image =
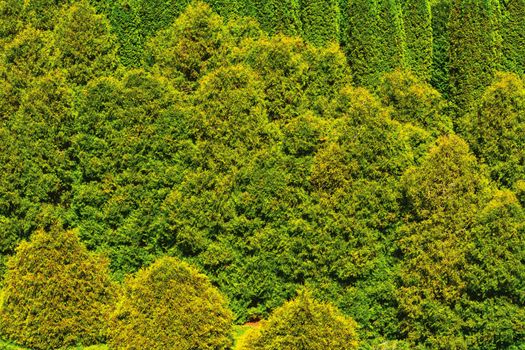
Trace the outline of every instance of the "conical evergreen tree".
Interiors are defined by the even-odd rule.
[[[521,74],[525,74],[525,0],[512,0],[503,2],[501,31],[502,39],[503,63],[503,68],[505,71],[509,71]]]
[[[321,350],[325,349],[336,350],[346,350],[357,349],[358,344],[355,321],[342,315],[334,306],[314,300],[308,292],[303,291],[295,300],[288,302],[276,309],[267,322],[263,322],[262,327],[251,330],[241,341],[240,350],[271,350],[275,349],[290,350]]]
[[[430,0],[404,0],[403,5],[403,18],[406,35],[408,65],[417,77],[425,81],[430,81],[431,73],[433,45],[432,34],[432,22]]]
[[[381,58],[380,45],[378,20],[377,21],[378,10],[377,1],[361,0],[348,0],[348,6],[345,10],[348,16],[348,26],[345,28],[347,37],[345,50],[352,72],[353,80],[357,85],[364,86],[373,86],[378,80],[378,74]]]
[[[222,43],[223,35],[223,19],[213,11],[208,4],[201,2],[195,2],[184,11],[169,28],[159,32],[148,44],[148,53],[152,58],[156,69],[164,76],[176,80],[188,80],[190,84],[202,76],[209,67],[210,61],[216,58],[219,49]]]
[[[463,267],[464,278],[466,286],[461,308],[465,326],[463,331],[468,340],[468,349],[482,350],[487,349],[511,349],[516,344],[522,342],[525,337],[525,302],[522,297],[525,292],[525,266],[523,262],[525,250],[525,212],[514,194],[509,190],[495,191],[490,201],[477,213],[474,226],[471,231],[471,242],[467,255],[468,264]]]
[[[389,72],[397,68],[404,68],[406,65],[407,52],[406,45],[406,37],[403,20],[401,6],[398,0],[377,0],[379,5],[378,10],[378,34],[380,38],[380,55],[381,59],[380,69],[380,73]]]
[[[432,20],[432,63],[431,82],[432,86],[438,90],[444,97],[448,97],[449,89],[449,47],[450,43],[448,30],[450,10],[452,4],[450,0],[439,0],[431,4]]]
[[[429,131],[435,136],[448,133],[452,131],[452,122],[450,117],[447,113],[447,108],[448,104],[438,91],[434,89],[428,84],[421,81],[414,76],[411,72],[405,71],[396,71],[383,75],[377,92],[384,105],[393,108],[392,118],[401,122],[410,123]]]
[[[474,151],[481,160],[489,166],[493,180],[508,188],[512,188],[516,182],[525,178],[525,85],[522,79],[515,74],[507,73],[499,73],[494,83],[490,85],[483,95],[472,113],[468,115],[468,124],[466,132],[466,137],[470,142]]]
[[[124,292],[110,320],[110,346],[115,349],[141,349],[162,350],[176,347],[181,350],[202,349],[225,350],[231,348],[232,315],[223,296],[210,282],[207,277],[188,264],[171,257],[163,257],[148,267],[139,271],[124,284]]]
[[[465,293],[466,283],[463,270],[467,263],[467,254],[471,247],[469,229],[477,212],[488,195],[488,180],[484,177],[475,157],[471,154],[465,141],[456,136],[448,136],[440,138],[419,167],[409,169],[402,178],[407,213],[405,224],[401,227],[399,244],[403,255],[403,262],[400,270],[401,284],[398,295],[402,327],[409,341],[427,348],[445,349],[456,348],[467,348],[467,342],[461,328],[463,324],[462,315],[456,307]]]
[[[373,87],[377,84],[382,73],[392,71],[397,68],[402,68],[406,66],[406,38],[403,23],[401,8],[397,0],[349,0],[348,9],[349,16],[348,21],[349,32],[347,36],[346,50],[350,66],[352,68],[354,81],[360,85]]]
[[[483,90],[491,81],[495,72],[500,66],[501,53],[499,27],[499,2],[495,0],[454,0],[451,10],[449,22],[450,37],[449,56],[449,68],[450,96],[461,112],[472,107],[473,103],[479,98]]]
[[[74,83],[81,84],[85,84],[89,80],[95,77],[109,74],[116,69],[117,63],[117,47],[115,43],[115,38],[110,32],[109,21],[102,15],[96,14],[95,9],[85,1],[79,1],[63,12],[57,25],[54,32],[55,36],[54,44],[58,51],[57,60],[56,64],[61,68],[65,68],[69,80]]]
[[[258,20],[261,25],[262,29],[271,34],[281,33],[286,35],[297,36],[302,33],[302,29],[300,15],[300,5],[299,0],[286,0],[282,1],[276,0],[253,0],[253,4],[251,7],[251,11],[255,10],[257,20]],[[250,8],[245,9],[250,10]]]
[[[74,231],[65,231],[55,225],[49,232],[39,230],[32,236],[30,241],[21,243],[15,254],[7,263],[8,268],[3,289],[4,298],[0,308],[0,330],[7,338],[34,349],[57,349],[78,344],[89,345],[96,344],[104,341],[107,330],[106,316],[115,300],[115,287],[109,277],[108,261],[87,251],[86,247],[82,245]]]
[[[323,46],[330,42],[338,41],[339,37],[339,30],[340,12],[338,0],[301,0],[301,19],[303,31],[303,36],[307,42],[309,42],[317,46]]]

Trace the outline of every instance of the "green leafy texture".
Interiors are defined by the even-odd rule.
[[[236,304],[232,305],[238,316],[246,318],[247,304],[255,299],[251,292],[263,284],[268,293],[279,293],[280,283],[254,279],[250,285],[243,281],[255,267],[251,260],[263,260],[258,272],[251,272],[274,278],[268,265],[273,267],[273,262],[258,258],[252,258],[244,252],[250,247],[245,241],[262,223],[258,216],[267,215],[270,222],[273,211],[267,203],[277,189],[281,188],[282,175],[275,172],[273,131],[269,128],[261,82],[250,68],[240,65],[215,69],[201,79],[194,97],[195,108],[190,113],[194,130],[195,148],[190,157],[188,167],[179,186],[173,188],[164,203],[163,208],[169,224],[167,242],[171,242],[174,251],[185,256],[198,256],[213,278],[230,297],[237,296]],[[274,295],[257,298],[263,309]],[[272,188],[273,183],[280,187]],[[240,288],[239,282],[246,286]]]
[[[264,90],[268,104],[268,112],[271,120],[289,120],[301,114],[306,109],[310,109],[322,115],[333,95],[346,85],[350,84],[351,80],[348,67],[343,53],[336,44],[321,48],[316,48],[300,39],[278,35],[268,39],[264,38],[246,43],[242,49],[232,58],[232,62],[241,62],[253,68],[259,75],[264,85]]]
[[[448,25],[449,27],[449,21],[450,11],[452,4],[452,0],[438,0],[432,2],[431,6],[432,18],[432,63],[431,82],[432,86],[441,93],[444,97],[448,98],[449,94],[449,50],[450,42]]]
[[[10,41],[16,34],[21,28],[22,24],[22,19],[23,1],[19,0],[2,0],[0,3],[0,43],[4,44]]]
[[[398,206],[399,191],[398,178],[408,166],[413,164],[416,154],[411,148],[406,126],[390,119],[389,113],[374,96],[364,89],[347,87],[343,89],[337,99],[333,122],[327,126],[320,146],[313,159],[309,178],[313,191],[313,198],[319,198],[319,206],[315,215],[320,224],[318,230],[327,236],[322,244],[325,263],[331,269],[314,278],[311,284],[337,300],[341,308],[347,313],[353,315],[362,327],[362,338],[372,338],[380,336],[391,337],[399,333],[396,316],[393,266],[394,232],[400,210]],[[427,135],[423,143],[429,143]],[[328,275],[332,281],[326,281]]]
[[[135,6],[135,10],[140,21],[141,25],[141,34],[144,38],[148,38],[154,35],[158,31],[167,28],[176,20],[178,16],[185,11],[187,7],[191,2],[191,0],[139,0]]]
[[[199,82],[199,87],[195,93],[193,104],[201,110],[194,117],[197,129],[196,136],[204,142],[211,141],[222,146],[228,146],[239,151],[253,149],[260,145],[265,133],[265,125],[268,121],[262,98],[262,87],[256,75],[250,68],[241,65],[222,68],[218,68],[202,78]],[[223,154],[221,162],[227,162],[227,154]]]
[[[301,17],[303,32],[303,38],[308,42],[318,46],[323,46],[331,42],[337,42],[339,39],[339,30],[340,12],[338,0],[301,0]]]
[[[117,57],[117,48],[115,44],[115,37],[110,34],[109,21],[102,15],[97,15],[94,8],[86,1],[79,1],[62,12],[54,31],[55,39],[54,44],[58,50],[57,61],[59,67],[65,69],[68,79],[72,82],[78,84],[86,84],[89,80],[99,76],[108,75],[112,73],[116,68],[118,60]]]
[[[468,116],[469,123],[466,136],[470,142],[473,150],[481,160],[489,166],[492,178],[505,187],[512,188],[516,181],[525,179],[525,86],[523,80],[515,74],[509,73],[499,73],[492,85],[487,88],[473,112]]]
[[[503,70],[513,72],[519,74],[525,74],[525,21],[522,20],[525,18],[525,1],[521,0],[512,0],[510,1],[502,1],[502,18],[501,29],[502,43],[503,65]]]
[[[37,29],[44,30],[52,30],[58,21],[61,9],[65,6],[67,6],[75,1],[71,0],[29,0],[24,2],[23,17],[29,24]]]
[[[178,349],[185,350],[196,349],[211,350],[230,349],[232,345],[232,314],[227,308],[226,300],[205,276],[189,265],[174,258],[166,257],[157,260],[154,264],[137,272],[135,276],[128,278],[124,284],[123,291],[115,311],[110,318],[110,336],[109,345],[115,349],[168,349],[176,345]]]
[[[400,4],[395,0],[349,0],[348,5],[348,29],[347,40],[345,49],[352,72],[354,82],[361,86],[370,87],[376,86],[382,73],[406,66],[406,40]]]
[[[34,79],[43,75],[51,69],[54,59],[55,54],[52,46],[53,40],[51,33],[46,31],[41,31],[29,26],[16,35],[12,41],[6,45],[2,56],[4,68],[4,74],[5,78],[12,86],[16,92],[27,87]]]
[[[127,67],[141,67],[144,63],[144,56],[145,44],[147,40],[141,31],[141,20],[137,13],[136,8],[127,1],[116,1],[107,7],[107,17],[111,24],[111,32],[116,36],[119,48],[118,49],[120,62]]]
[[[104,342],[107,330],[106,316],[115,300],[115,285],[109,280],[108,262],[101,257],[91,254],[80,242],[74,231],[65,231],[56,225],[49,231],[38,230],[34,233],[30,241],[21,243],[17,249],[15,255],[8,260],[3,292],[4,296],[0,311],[0,327],[2,334],[11,340],[34,349],[60,348],[79,344],[88,345]]]
[[[500,20],[500,13],[499,2],[492,0],[454,0],[451,9],[448,27],[450,32],[449,65],[450,99],[457,105],[459,114],[466,112],[481,95],[484,88],[490,84],[496,70],[500,67],[501,55],[501,42],[499,30]]]
[[[522,206],[523,207],[525,207],[525,180],[518,180],[514,185],[513,190],[516,195]]]
[[[433,58],[433,44],[432,21],[431,8],[429,0],[405,0],[402,2],[403,12],[403,21],[406,34],[407,55],[408,59],[408,66],[417,77],[426,82],[430,81],[432,71],[431,69]]]
[[[318,302],[311,297],[309,293],[302,291],[295,300],[286,303],[275,310],[267,321],[263,321],[260,326],[247,332],[237,348],[241,350],[269,350],[273,349],[294,350],[319,350],[324,349],[339,350],[358,349],[358,342],[356,329],[358,325],[350,318],[344,316],[331,304]]]
[[[96,1],[94,5],[96,7],[108,16],[112,26],[112,31],[117,36],[119,45],[119,52],[121,61],[125,66],[134,67],[138,67],[143,66],[145,60],[144,51],[147,41],[155,35],[160,30],[167,29],[186,8],[192,2],[188,0],[133,0],[129,1],[123,0],[113,2],[101,1]]]
[[[446,136],[438,139],[436,147],[432,148],[420,166],[408,169],[402,179],[405,207],[407,211],[404,225],[399,230],[399,246],[403,255],[400,267],[400,285],[397,294],[399,306],[401,327],[405,336],[411,343],[436,349],[467,348],[468,343],[462,330],[464,323],[463,315],[459,310],[461,297],[465,295],[467,282],[462,271],[469,264],[468,253],[472,248],[470,229],[474,223],[476,213],[489,194],[488,181],[473,155],[471,154],[465,141],[456,136]]]
[[[162,31],[148,43],[148,51],[151,55],[157,71],[164,76],[174,80],[183,79],[183,81],[194,82],[204,74],[218,53],[222,40],[223,33],[222,29],[223,25],[222,18],[212,11],[206,3],[196,2],[189,6],[168,29]]]
[[[348,15],[348,24],[345,29],[347,38],[346,43],[345,50],[352,72],[352,76],[353,80],[357,85],[370,87],[374,85],[378,77],[381,58],[382,60],[380,49],[381,42],[379,37],[378,12],[378,4],[376,0],[372,1],[368,0],[348,0],[348,6],[345,11]]]
[[[253,7],[254,4],[250,1],[226,0],[207,0],[206,2],[212,7],[214,11],[222,17],[226,19],[231,19],[236,18],[242,16],[247,16],[256,17],[255,13],[256,11]]]
[[[338,1],[339,5],[339,16],[340,14],[339,23],[339,41],[342,48],[346,47],[347,41],[347,37],[349,22],[349,17],[348,19],[349,14],[347,10],[348,10],[348,0],[340,0]]]
[[[407,64],[407,50],[406,37],[401,6],[399,0],[378,0],[378,25],[377,27],[380,40],[379,47],[380,62],[379,67],[379,73],[385,72],[389,72],[397,68],[405,68]]]
[[[282,1],[276,0],[264,0],[260,1],[256,1],[253,1],[256,9],[256,17],[262,27],[267,33],[272,34],[298,35],[302,33],[300,0],[286,0]]]
[[[4,173],[0,180],[0,222],[2,234],[1,249],[4,256],[11,255],[19,240],[27,238],[36,228],[46,224],[46,215],[56,212],[61,204],[66,203],[71,189],[72,178],[71,173],[72,165],[65,152],[70,131],[72,116],[73,93],[64,76],[58,71],[52,71],[46,75],[35,80],[32,86],[22,91],[17,112],[9,116],[2,124],[2,154],[0,161]]]
[[[394,72],[383,75],[379,87],[378,85],[377,93],[384,105],[393,108],[392,118],[404,123],[411,123],[419,127],[431,131],[435,136],[442,134],[448,133],[452,131],[452,123],[447,110],[448,104],[444,99],[439,92],[426,83],[417,78],[411,72],[398,70]]]
[[[167,249],[165,245],[167,233],[166,223],[161,214],[160,207],[166,196],[182,175],[181,163],[186,155],[185,149],[192,149],[187,141],[189,130],[187,119],[180,109],[184,108],[185,103],[181,94],[171,88],[167,81],[140,70],[128,71],[121,79],[103,77],[94,80],[87,85],[80,95],[69,153],[71,158],[75,159],[75,169],[76,181],[72,189],[69,216],[70,223],[81,228],[80,235],[89,247],[105,251],[111,258],[112,270],[119,279],[126,273],[133,272]]]
[[[468,251],[467,260],[469,264],[465,266],[466,293],[469,299],[463,297],[464,303],[462,310],[465,326],[463,331],[466,335],[469,349],[510,349],[514,345],[523,342],[525,338],[525,314],[524,310],[525,280],[525,213],[515,195],[507,190],[495,192],[492,198],[476,215],[476,224],[472,230],[472,248]]]

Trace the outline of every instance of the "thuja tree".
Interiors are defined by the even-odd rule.
[[[389,72],[397,68],[404,68],[406,65],[407,52],[406,43],[406,37],[401,6],[399,0],[378,0],[378,30],[377,34],[380,39],[379,56],[380,54],[380,72]]]
[[[400,4],[395,0],[370,1],[366,0],[349,0],[347,9],[348,13],[348,23],[345,48],[350,66],[352,70],[353,80],[359,85],[370,87],[376,86],[382,73],[406,66],[406,40]]]
[[[467,255],[472,250],[471,229],[476,214],[489,194],[488,182],[475,157],[471,154],[465,141],[456,136],[446,136],[438,139],[436,146],[432,148],[420,166],[408,169],[402,178],[404,210],[406,210],[405,221],[399,232],[399,246],[402,253],[403,261],[400,271],[400,285],[397,293],[400,313],[401,330],[408,340],[414,344],[434,348],[465,348],[468,342],[462,331],[464,317],[460,305],[462,298],[466,296],[467,281],[463,271],[471,263]]]
[[[502,1],[502,22],[501,27],[502,43],[503,65],[503,70],[510,71],[520,74],[525,73],[525,21],[522,20],[525,18],[525,1],[523,0]]]
[[[499,2],[492,0],[455,0],[452,4],[448,27],[450,32],[449,61],[449,72],[450,96],[460,110],[464,110],[470,108],[475,100],[479,98],[484,88],[490,84],[496,69],[500,68],[500,34],[498,30],[500,18],[499,11]]]
[[[367,86],[373,86],[378,77],[377,75],[381,58],[380,53],[380,43],[378,35],[379,29],[377,21],[378,7],[376,1],[362,0],[348,0],[348,7],[344,10],[347,14],[348,25],[344,29],[346,38],[345,49],[352,72],[353,81],[358,85]]]
[[[15,34],[19,31],[22,25],[21,17],[23,6],[23,1],[17,0],[5,0],[0,2],[0,43],[9,42]]]
[[[439,0],[431,4],[432,20],[432,58],[431,81],[432,86],[438,90],[443,96],[448,97],[449,52],[449,33],[448,29],[451,0]]]
[[[221,17],[212,11],[208,4],[197,2],[189,6],[176,20],[171,26],[157,34],[148,44],[148,53],[151,57],[154,64],[154,68],[164,76],[181,81],[184,86],[184,81],[194,82],[204,74],[217,56],[223,35],[223,21]]]
[[[278,35],[270,39],[264,38],[250,42],[243,46],[241,50],[237,50],[237,54],[233,61],[240,61],[250,66],[260,75],[268,103],[267,106],[270,118],[274,120],[281,120],[290,119],[299,115],[307,108],[323,114],[329,101],[336,92],[351,81],[348,65],[342,52],[336,44],[323,48],[317,48],[300,39]]]
[[[316,230],[329,237],[321,247],[330,246],[322,255],[328,266],[334,266],[333,273],[328,273],[336,287],[316,280],[319,289],[338,295],[339,305],[346,313],[351,314],[362,327],[362,336],[367,338],[394,337],[399,331],[394,298],[392,249],[394,245],[393,230],[398,219],[399,208],[397,201],[399,194],[398,177],[414,161],[415,155],[404,133],[416,129],[390,119],[389,113],[371,93],[362,88],[346,87],[338,94],[332,122],[324,128],[323,140],[313,158],[309,178],[315,198],[319,198],[317,218],[320,227]]]
[[[141,35],[141,21],[135,8],[128,3],[123,1],[115,1],[103,7],[111,24],[111,31],[116,36],[119,48],[118,50],[120,61],[124,66],[131,67],[138,67],[143,64],[144,56],[144,47],[147,39]],[[94,3],[94,6],[99,10],[104,6],[104,2],[100,3]]]
[[[115,287],[109,278],[108,261],[102,257],[92,254],[80,243],[76,232],[64,230],[58,226],[54,226],[48,231],[40,230],[35,232],[29,242],[22,242],[17,249],[15,255],[8,260],[3,290],[3,299],[0,308],[0,332],[8,339],[34,349],[60,348],[79,344],[88,345],[104,342],[107,330],[106,316],[115,300]]]
[[[297,349],[304,350],[318,350],[325,349],[342,350],[358,348],[357,325],[351,318],[346,317],[330,303],[323,303],[313,299],[309,293],[303,291],[296,299],[288,302],[275,310],[267,321],[263,321],[261,326],[253,329],[240,341],[239,348],[243,350],[269,350],[274,349],[293,350]]]
[[[150,266],[137,272],[135,276],[128,278],[116,309],[110,319],[111,330],[109,344],[116,349],[128,349],[143,348],[160,350],[171,348],[176,344],[177,348],[182,350],[199,349],[222,350],[230,349],[232,344],[232,313],[228,310],[226,301],[217,289],[209,282],[208,278],[186,263],[170,257],[166,257],[158,260]]]
[[[407,0],[403,2],[403,19],[406,36],[408,65],[415,75],[424,81],[430,81],[431,73],[433,45],[432,20],[430,2],[429,0]]]
[[[72,91],[63,75],[56,71],[34,81],[32,85],[21,93],[19,99],[19,110],[3,122],[4,129],[2,151],[0,163],[4,170],[0,179],[1,198],[0,213],[4,235],[0,243],[2,251],[7,255],[11,255],[17,240],[27,238],[33,230],[41,224],[41,214],[47,205],[59,205],[67,200],[71,182],[71,163],[65,151],[70,133],[73,97]]]
[[[187,126],[185,116],[178,111],[185,105],[179,93],[173,90],[165,79],[153,76],[141,70],[133,70],[126,73],[121,79],[101,77],[90,82],[83,90],[75,110],[77,114],[71,126],[74,135],[70,140],[70,147],[67,154],[75,160],[75,183],[72,185],[69,218],[74,225],[81,227],[81,237],[89,247],[104,247],[111,258],[112,270],[119,277],[149,263],[164,247],[165,237],[169,235],[160,212],[160,206],[165,197],[183,173],[177,153],[190,147],[186,141]]]
[[[73,2],[72,0],[30,0],[28,1],[24,1],[23,18],[26,21],[36,28],[43,30],[52,30],[56,24],[62,7]]]
[[[77,84],[84,84],[91,79],[103,75],[110,75],[117,67],[117,52],[116,39],[110,32],[109,21],[102,15],[96,14],[95,9],[86,1],[79,1],[62,12],[54,31],[54,45],[57,50],[56,66],[64,68],[70,81]]]
[[[465,326],[463,330],[466,336],[469,349],[510,349],[513,345],[521,343],[525,340],[524,324],[525,326],[524,301],[522,296],[525,291],[525,267],[524,263],[525,243],[525,212],[514,194],[510,190],[496,191],[490,199],[476,215],[475,222],[471,231],[471,242],[467,255],[467,260],[469,264],[464,267],[465,292],[461,303],[462,316]]]
[[[416,77],[415,75],[408,71],[397,70],[397,71],[383,75],[377,89],[377,93],[384,105],[393,108],[392,118],[401,122],[410,123],[427,130],[436,135],[447,133],[452,131],[452,122],[448,110],[448,104],[441,94],[431,86]]]
[[[525,175],[525,88],[523,80],[515,74],[509,73],[499,73],[493,84],[487,88],[473,112],[469,115],[466,136],[470,142],[473,150],[489,167],[493,179],[508,188],[512,188],[516,181],[524,179]]]
[[[329,42],[336,42],[339,38],[339,27],[340,17],[339,0],[301,0],[301,19],[303,31],[303,36],[305,40],[317,46],[321,46],[326,44]]]
[[[51,33],[47,31],[42,31],[29,26],[17,34],[12,41],[5,46],[2,57],[3,63],[5,69],[4,74],[5,79],[13,86],[13,93],[20,93],[20,90],[25,88],[36,78],[45,75],[51,68],[54,62],[55,52],[52,46],[53,39]]]
[[[249,16],[256,17],[256,11],[254,5],[255,5],[254,1],[248,1],[226,0],[207,0],[206,2],[220,15],[224,18],[233,18],[239,16]]]
[[[302,32],[300,5],[299,0],[286,0],[282,1],[276,0],[256,0],[252,1],[247,1],[248,4],[253,3],[254,5],[256,17],[262,27],[267,33],[274,34],[282,33],[280,34],[299,36]]]

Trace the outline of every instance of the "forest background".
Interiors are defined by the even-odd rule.
[[[4,274],[8,257],[37,230],[76,229],[83,245],[109,258],[112,277],[119,281],[166,254],[184,260],[202,271],[227,298],[237,324],[262,319],[305,287],[319,300],[331,302],[356,321],[363,349],[389,340],[423,348],[516,349],[525,348],[525,128],[525,0],[213,0],[202,2],[155,0],[90,1],[1,0],[0,5],[0,273]]]

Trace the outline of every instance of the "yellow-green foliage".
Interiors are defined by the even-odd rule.
[[[162,75],[172,78],[181,76],[190,81],[195,81],[205,72],[210,64],[209,60],[218,52],[222,38],[222,29],[223,23],[222,18],[212,11],[206,3],[196,2],[188,7],[176,20],[172,26],[161,32],[149,42],[149,54],[153,59],[156,67]]]
[[[51,45],[52,39],[49,32],[37,30],[29,26],[17,34],[11,42],[5,46],[1,59],[6,69],[6,75],[7,79],[13,86],[18,88],[27,86],[34,78],[44,75],[51,67],[51,59],[54,55]]]
[[[489,166],[492,178],[507,188],[511,188],[515,182],[525,178],[525,83],[519,76],[511,73],[498,73],[493,83],[485,91],[476,105],[473,112],[468,115],[466,137],[470,142],[473,150],[480,159]]]
[[[170,257],[160,259],[148,268],[140,270],[136,275],[126,281],[122,295],[116,309],[110,320],[110,346],[115,349],[157,349],[162,350],[175,348],[179,350],[188,350],[192,349],[209,350],[229,349],[232,344],[232,314],[227,308],[225,299],[211,284],[207,277],[186,263]]]
[[[3,43],[11,39],[13,35],[17,33],[21,26],[20,16],[22,9],[23,5],[22,1],[18,0],[7,0],[3,1],[0,1],[0,42],[2,47]]]
[[[117,62],[117,53],[116,38],[110,34],[110,30],[109,21],[101,15],[97,15],[94,8],[85,1],[79,1],[63,11],[59,22],[55,29],[55,45],[58,50],[58,66],[65,69],[70,80],[75,83],[83,84],[93,78],[110,72],[116,68]]]
[[[250,331],[239,341],[238,350],[338,350],[346,350],[357,349],[358,344],[355,321],[342,315],[334,306],[316,301],[306,292],[302,292],[295,300],[288,302],[274,311],[270,318],[259,327]]]
[[[410,123],[430,131],[435,135],[452,132],[452,123],[451,119],[447,114],[447,103],[440,93],[428,84],[424,82],[408,71],[397,70],[393,72],[384,74],[377,89],[377,93],[385,106],[393,107],[392,118],[401,122]]]
[[[102,342],[106,334],[106,316],[114,300],[114,287],[109,277],[107,260],[92,254],[80,243],[75,231],[64,231],[55,225],[49,232],[42,230],[36,232],[29,242],[24,242],[19,245],[14,256],[8,260],[0,314],[0,331],[3,336],[15,342],[34,349],[54,349],[78,344],[89,345]]]

